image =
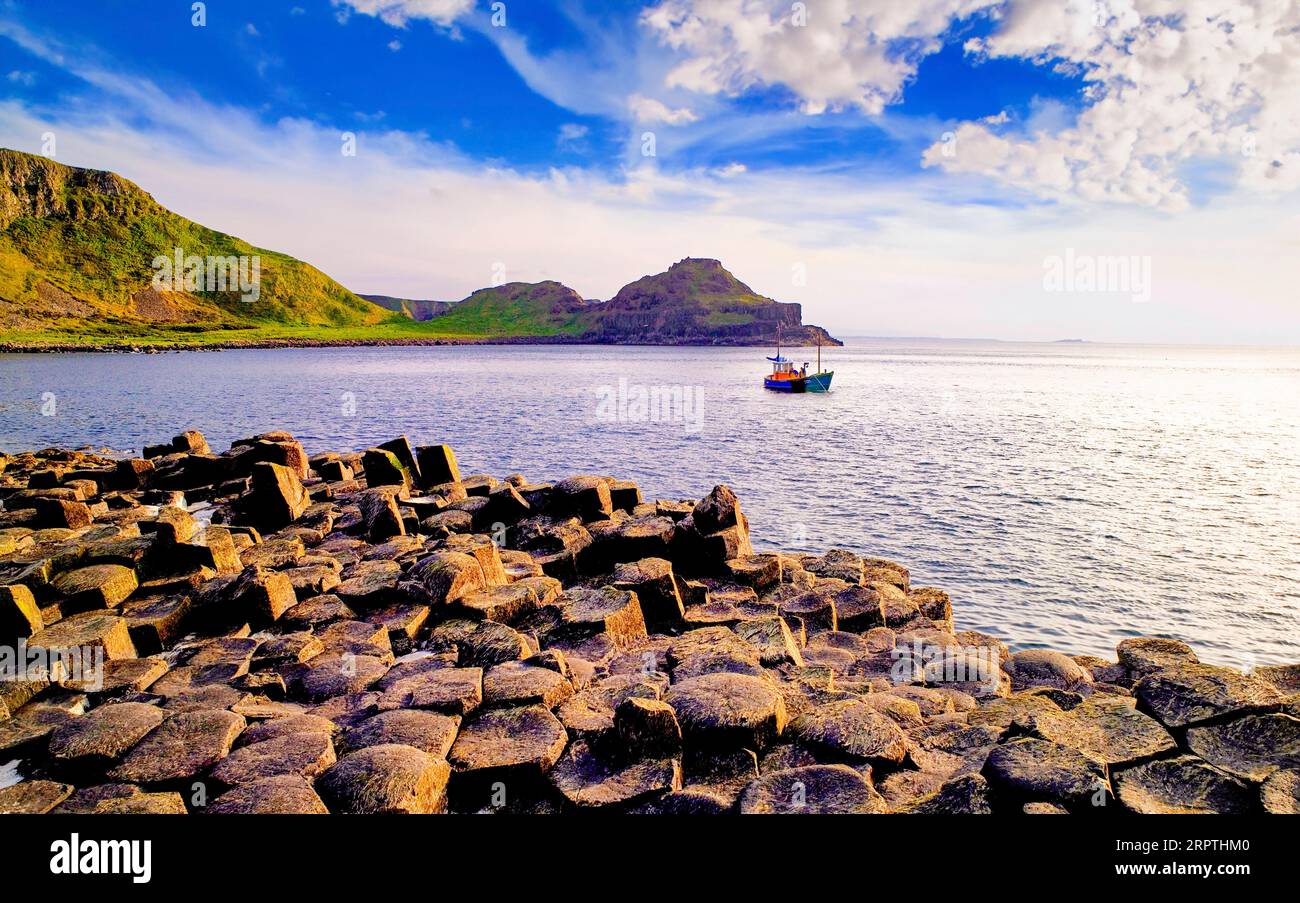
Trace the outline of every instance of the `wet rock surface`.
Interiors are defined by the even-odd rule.
[[[1187,645],[1167,638],[1126,638],[1112,660],[1039,649],[1011,653],[1000,639],[953,628],[961,607],[939,588],[912,586],[906,566],[838,548],[818,555],[756,551],[741,501],[724,485],[699,500],[645,500],[635,484],[596,474],[537,484],[522,477],[462,476],[452,449],[393,440],[355,454],[308,456],[287,433],[253,436],[218,454],[192,429],[130,461],[54,449],[3,457],[0,481],[0,644],[33,651],[41,665],[0,679],[0,760],[20,760],[20,783],[0,790],[0,812],[283,814],[480,812],[827,813],[1295,812],[1300,806],[1300,665],[1274,665],[1250,675],[1202,663]]]

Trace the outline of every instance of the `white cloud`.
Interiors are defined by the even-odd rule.
[[[1196,164],[1214,160],[1235,170],[1239,188],[1284,193],[1300,188],[1300,17],[1298,0],[923,0],[905,4],[890,0],[824,0],[804,6],[779,0],[664,0],[643,13],[642,23],[679,57],[665,84],[707,94],[735,94],[760,86],[781,85],[792,91],[805,114],[852,107],[874,115],[901,98],[921,59],[937,50],[954,21],[984,11],[996,20],[988,37],[967,39],[963,46],[972,59],[1009,58],[1028,60],[1084,79],[1083,109],[1069,122],[1050,129],[1041,121],[1010,129],[1005,115],[959,124],[953,140],[937,141],[923,155],[923,165],[994,178],[1013,188],[1053,199],[1132,204],[1179,211],[1195,200],[1186,170]],[[806,8],[805,25],[796,18]]]
[[[557,146],[563,150],[581,150],[585,145],[585,140],[590,131],[589,127],[576,123],[565,123],[560,126],[557,139]]]
[[[957,131],[953,149],[937,144],[925,152],[924,162],[947,170],[992,176],[1012,186],[1050,197],[1139,204],[1169,210],[1183,210],[1194,200],[1183,169],[1197,161],[1218,160],[1236,169],[1238,186],[1251,190],[1287,192],[1300,186],[1300,45],[1300,4],[1275,0],[1184,0],[1175,4],[1166,0],[1074,0],[1050,4],[1011,0],[1000,27],[974,50],[981,55],[1065,62],[1087,81],[1089,103],[1069,128],[1025,135],[997,134],[984,123],[964,123]]]
[[[697,121],[698,117],[688,108],[682,108],[672,109],[661,101],[638,94],[633,94],[628,100],[628,107],[636,122],[661,122],[673,126],[686,124]]]
[[[686,57],[668,74],[667,85],[708,94],[737,93],[759,85],[784,85],[796,94],[804,111],[813,114],[853,106],[875,115],[899,98],[906,82],[915,74],[918,60],[940,48],[939,38],[954,17],[964,17],[995,4],[996,0],[822,0],[814,3],[791,3],[786,0],[666,0],[643,12],[642,21],[665,43]]]
[[[6,79],[11,82],[29,87],[34,85],[36,81],[36,77],[33,72],[17,70],[13,70],[7,74]]]
[[[402,43],[396,39],[392,39],[387,45],[388,49],[393,52],[399,52],[402,48]]]
[[[423,19],[441,26],[448,26],[473,9],[474,0],[330,0],[335,7],[339,7],[340,21],[345,21],[351,11],[374,17],[393,27],[404,27],[412,19]]]

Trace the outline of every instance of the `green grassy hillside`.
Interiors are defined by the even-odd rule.
[[[26,334],[113,339],[131,337],[147,338],[159,330],[199,334],[205,331],[248,330],[271,327],[360,327],[380,324],[395,316],[364,300],[313,267],[288,255],[255,247],[238,238],[199,225],[164,208],[138,186],[111,173],[69,167],[41,157],[0,149],[0,333],[8,340]],[[176,248],[201,258],[260,257],[258,298],[252,302],[241,301],[239,291],[176,291],[153,286],[155,257],[173,257]]]
[[[590,329],[594,310],[576,292],[557,282],[547,281],[539,283],[512,283],[476,291],[464,300],[452,306],[449,311],[425,324],[432,335],[473,335],[489,337],[541,336],[580,336]]]

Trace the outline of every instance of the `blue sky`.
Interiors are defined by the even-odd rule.
[[[716,256],[760,292],[806,304],[807,318],[852,333],[1192,341],[1300,341],[1295,306],[1269,286],[1295,276],[1276,226],[1294,222],[1300,128],[1286,121],[1296,82],[1276,73],[1282,19],[1233,22],[1228,45],[1218,9],[1169,23],[1144,14],[1145,0],[1113,0],[1100,19],[1093,4],[931,0],[905,5],[878,0],[662,0],[656,3],[439,0],[210,0],[201,10],[174,0],[0,0],[0,144],[37,152],[52,133],[62,162],[119,170],[183,215],[303,257],[359,291],[455,299],[484,284],[500,266],[519,279],[558,278],[597,299],[683,256]],[[1048,292],[1042,273],[1068,249],[1084,257],[1149,259],[1152,296],[1135,305],[1132,291]],[[1299,63],[1290,34],[1280,56],[1288,72]],[[355,158],[338,151],[344,134],[357,136]],[[1242,276],[1242,254],[1256,267]]]

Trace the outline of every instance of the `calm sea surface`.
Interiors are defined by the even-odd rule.
[[[853,339],[824,357],[837,374],[829,395],[782,396],[762,390],[763,349],[557,347],[431,347],[310,349],[141,355],[0,355],[0,451],[91,445],[127,452],[195,426],[221,451],[234,439],[273,428],[290,430],[311,452],[360,449],[404,432],[416,443],[449,442],[466,472],[523,473],[539,481],[587,471],[637,480],[648,497],[698,497],[723,480],[737,489],[760,547],[817,550],[838,546],[897,559],[911,567],[914,584],[936,584],[952,592],[960,627],[996,633],[1017,648],[1044,646],[1108,656],[1124,637],[1160,633],[1190,640],[1206,660],[1245,666],[1300,659],[1300,350]],[[651,413],[641,399],[662,386],[668,400]]]

